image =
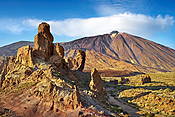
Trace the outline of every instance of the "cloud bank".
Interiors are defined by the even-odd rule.
[[[149,36],[154,34],[154,33],[163,31],[169,28],[174,24],[174,20],[172,16],[163,16],[159,15],[155,17],[153,17],[141,14],[124,13],[120,13],[120,14],[102,17],[97,17],[84,19],[76,18],[71,19],[59,20],[51,21],[53,20],[45,21],[48,22],[51,26],[51,31],[56,35],[60,36],[62,35],[72,37],[81,37],[97,35],[102,34],[109,33],[114,30],[116,30],[120,32],[125,32],[142,36]],[[38,19],[24,19],[15,23],[9,23],[9,20],[8,23],[10,26],[8,29],[8,25],[5,24],[5,22],[1,22],[0,25],[0,30],[6,30],[13,33],[19,33],[25,31],[27,31],[33,29],[33,30],[37,28],[38,24],[42,22],[42,20]],[[6,27],[7,28],[2,27],[1,25],[5,25]]]

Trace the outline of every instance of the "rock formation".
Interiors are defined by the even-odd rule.
[[[84,51],[80,50],[79,51],[76,57],[76,61],[78,66],[77,70],[82,71],[83,71],[85,64],[86,55]]]
[[[83,71],[85,64],[86,55],[84,51],[82,50],[78,50],[78,52],[75,58],[75,60],[72,60],[72,62],[74,65],[73,69],[75,70],[82,71]]]
[[[103,93],[104,91],[104,84],[102,80],[98,71],[94,68],[93,68],[91,72],[91,80],[89,86],[91,90],[96,92],[99,93]]]
[[[127,84],[131,81],[127,78],[121,77],[121,79],[120,83],[123,84]]]
[[[118,85],[118,80],[114,80],[110,81],[110,83],[114,85]]]
[[[58,43],[56,43],[54,50],[54,55],[57,55],[61,57],[62,58],[64,58],[64,48]]]
[[[119,32],[117,31],[112,31],[110,34],[110,36],[112,39],[116,37]]]
[[[19,47],[17,54],[16,62],[20,63],[24,65],[26,65],[30,67],[33,67],[34,64],[33,59],[33,50],[31,46],[25,46],[20,48]]]
[[[101,117],[105,117],[104,112],[106,114],[112,113],[103,107],[107,105],[101,103],[88,93],[89,91],[90,93],[88,82],[90,79],[90,77],[83,77],[87,75],[82,72],[85,62],[85,52],[80,50],[73,62],[73,67],[74,67],[81,72],[72,71],[68,66],[64,58],[64,48],[57,43],[54,47],[53,41],[53,37],[50,32],[50,28],[49,24],[45,23],[41,23],[38,28],[38,33],[35,37],[34,42],[34,49],[29,46],[25,46],[18,49],[17,56],[8,59],[7,62],[2,65],[2,70],[0,78],[0,107],[9,108],[20,116],[29,117],[78,117],[80,113],[82,117],[83,116],[87,116],[92,117],[92,116]],[[103,86],[103,82],[97,70],[95,69],[91,73],[92,80],[90,84],[91,90],[97,93],[101,93],[104,91]],[[89,90],[88,92],[84,92],[83,88]],[[90,108],[90,106],[93,106],[97,109]],[[100,113],[101,109],[104,113]]]
[[[70,57],[67,58],[66,61],[67,62],[70,69],[74,70],[83,71],[83,70],[85,66],[86,57],[86,53],[82,50],[78,50],[78,51],[75,57],[74,58]]]
[[[149,75],[145,75],[147,76],[143,76],[143,78],[141,80],[142,84],[147,83],[151,83],[151,79]]]
[[[46,59],[50,58],[53,54],[54,45],[53,43],[54,39],[51,33],[50,32],[50,28],[49,24],[48,24],[44,22],[40,24],[39,25],[38,29],[38,33],[35,37],[34,42],[34,49],[35,51],[36,49],[35,54],[39,55],[38,57],[48,60]]]
[[[67,62],[70,69],[72,69],[74,67],[75,63],[75,59],[71,58],[73,57],[69,57],[65,60],[68,60],[65,62]]]

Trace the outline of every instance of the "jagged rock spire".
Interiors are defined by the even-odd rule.
[[[53,55],[54,44],[53,43],[54,39],[50,31],[50,27],[49,24],[48,24],[44,22],[43,21],[40,25],[39,23],[38,30],[38,34],[35,36],[34,41],[34,49],[35,51],[36,49],[35,54],[37,54],[41,57],[39,58],[43,58],[47,60],[49,58]]]
[[[104,84],[99,73],[96,68],[93,68],[91,72],[91,80],[89,85],[90,89],[98,93],[103,93],[104,91]]]

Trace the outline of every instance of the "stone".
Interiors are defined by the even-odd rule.
[[[35,53],[34,51],[36,57],[42,58],[46,60],[47,60],[53,55],[54,45],[53,43],[54,39],[51,33],[50,32],[50,28],[49,24],[48,24],[44,22],[40,24],[39,24],[38,29],[38,33],[35,37],[34,40],[34,47]]]
[[[16,58],[12,56],[10,57],[5,57],[7,58],[3,61],[4,63],[1,69],[0,74],[0,86],[1,88],[5,79],[5,77],[9,70],[10,71],[15,69],[15,65],[14,64],[16,60],[15,61]]]
[[[20,48],[19,47],[17,54],[16,61],[15,62],[25,65],[31,67],[33,67],[34,64],[33,59],[33,48],[30,46],[24,46]]]
[[[0,77],[0,90],[3,91],[0,95],[1,106],[7,107],[12,109],[16,113],[20,116],[29,117],[71,117],[69,116],[76,117],[80,111],[80,115],[84,116],[84,114],[95,115],[99,114],[99,117],[104,117],[97,111],[106,110],[100,102],[102,100],[98,100],[91,96],[99,97],[96,94],[102,94],[104,90],[103,87],[103,82],[97,70],[95,68],[92,72],[92,82],[90,86],[93,92],[88,89],[89,76],[90,75],[82,72],[72,71],[68,68],[64,58],[64,49],[58,42],[54,47],[53,41],[53,37],[50,31],[50,26],[46,23],[41,23],[38,28],[38,33],[35,37],[34,44],[34,49],[30,46],[25,46],[18,49],[17,56],[2,62],[5,63],[0,66],[2,70]],[[72,66],[81,71],[84,69],[85,61],[86,56],[84,51],[80,50],[75,58],[69,61],[72,62]],[[90,92],[94,93],[95,95],[89,95],[84,93],[84,89],[86,89]],[[94,108],[89,108],[90,104],[96,107],[101,108],[97,110]],[[1,107],[0,109],[0,115],[1,113]],[[102,98],[104,99],[104,94]]]
[[[127,78],[121,77],[121,79],[120,83],[123,84],[129,84],[130,80]]]
[[[97,68],[93,68],[91,72],[91,80],[89,86],[91,90],[96,92],[99,93],[103,93],[104,91],[104,85],[103,81],[100,76],[99,72],[95,69]]]
[[[57,42],[54,48],[54,55],[58,55],[59,57],[64,58],[64,48],[58,43]]]
[[[73,57],[68,57],[66,60],[67,64],[68,62],[68,66],[71,70],[74,66],[75,64],[75,59],[71,58]]]
[[[81,71],[83,71],[85,64],[86,55],[84,51],[80,50],[79,50],[75,59],[76,62],[74,67],[76,67],[76,70]]]
[[[68,66],[65,60],[65,59],[62,58],[62,57],[55,55],[53,56],[51,56],[49,60],[49,61],[55,65],[55,67],[56,65],[58,69],[68,69]]]
[[[149,75],[144,76],[141,80],[142,84],[147,83],[151,83],[151,79]]]
[[[112,38],[115,38],[118,34],[120,32],[116,31],[112,31],[110,34],[111,39]]]
[[[118,80],[114,80],[110,81],[110,83],[114,85],[118,85]]]
[[[66,61],[67,62],[70,69],[74,70],[83,71],[85,64],[86,57],[86,53],[84,51],[80,50],[79,49],[77,54],[73,59],[72,57],[68,57]]]
[[[77,109],[75,108],[81,107],[81,103],[80,94],[78,88],[76,87],[73,92],[72,91],[71,97],[68,98],[71,98],[72,105],[72,109]],[[68,103],[69,104],[70,104],[69,100]]]

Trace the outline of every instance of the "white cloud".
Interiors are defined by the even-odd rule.
[[[28,21],[30,20],[27,20],[28,22],[24,22],[27,21],[24,19],[17,19],[7,18],[4,18],[0,19],[0,31],[8,33],[20,34],[20,33],[25,31],[29,31],[33,29],[33,27],[31,27],[31,24],[35,22],[31,22],[30,25],[26,25],[26,23],[30,22]]]
[[[0,31],[8,31],[14,33],[19,33],[23,31],[24,29],[23,30],[24,26],[23,28],[18,20],[8,19],[0,19]]]
[[[97,3],[94,8],[99,15],[106,16],[113,15],[118,13],[122,13],[130,11],[131,12],[138,12],[136,11],[142,12],[142,11],[146,12],[150,12],[150,2],[147,0],[95,0]]]
[[[111,16],[99,17],[83,19],[76,18],[72,19],[61,20],[55,21],[45,21],[47,22],[51,25],[51,29],[54,34],[59,35],[63,35],[73,37],[82,37],[96,35],[100,34],[109,33],[114,30],[118,30],[120,32],[126,32],[142,36],[149,36],[155,33],[156,32],[160,32],[165,30],[170,27],[174,24],[174,20],[172,16],[164,16],[159,15],[155,17],[147,16],[142,14],[122,13],[120,14],[113,15]],[[27,19],[29,20],[25,20],[24,23],[33,27],[37,27],[37,26],[41,21],[42,20],[34,19]]]
[[[141,14],[123,13],[122,13],[110,16],[98,17],[84,19],[78,18],[69,19],[61,20],[54,20],[56,21],[49,20],[45,22],[48,22],[51,26],[51,30],[55,35],[62,36],[66,36],[76,38],[88,36],[90,36],[102,34],[109,33],[114,30],[116,30],[120,32],[125,32],[141,36],[148,37],[154,34],[154,33],[164,31],[169,28],[174,24],[174,20],[172,16],[161,16],[159,15],[155,17],[148,16]],[[0,19],[0,31],[8,31],[14,33],[20,33],[26,31],[32,31],[37,29],[38,24],[42,22],[42,20],[38,19]]]

